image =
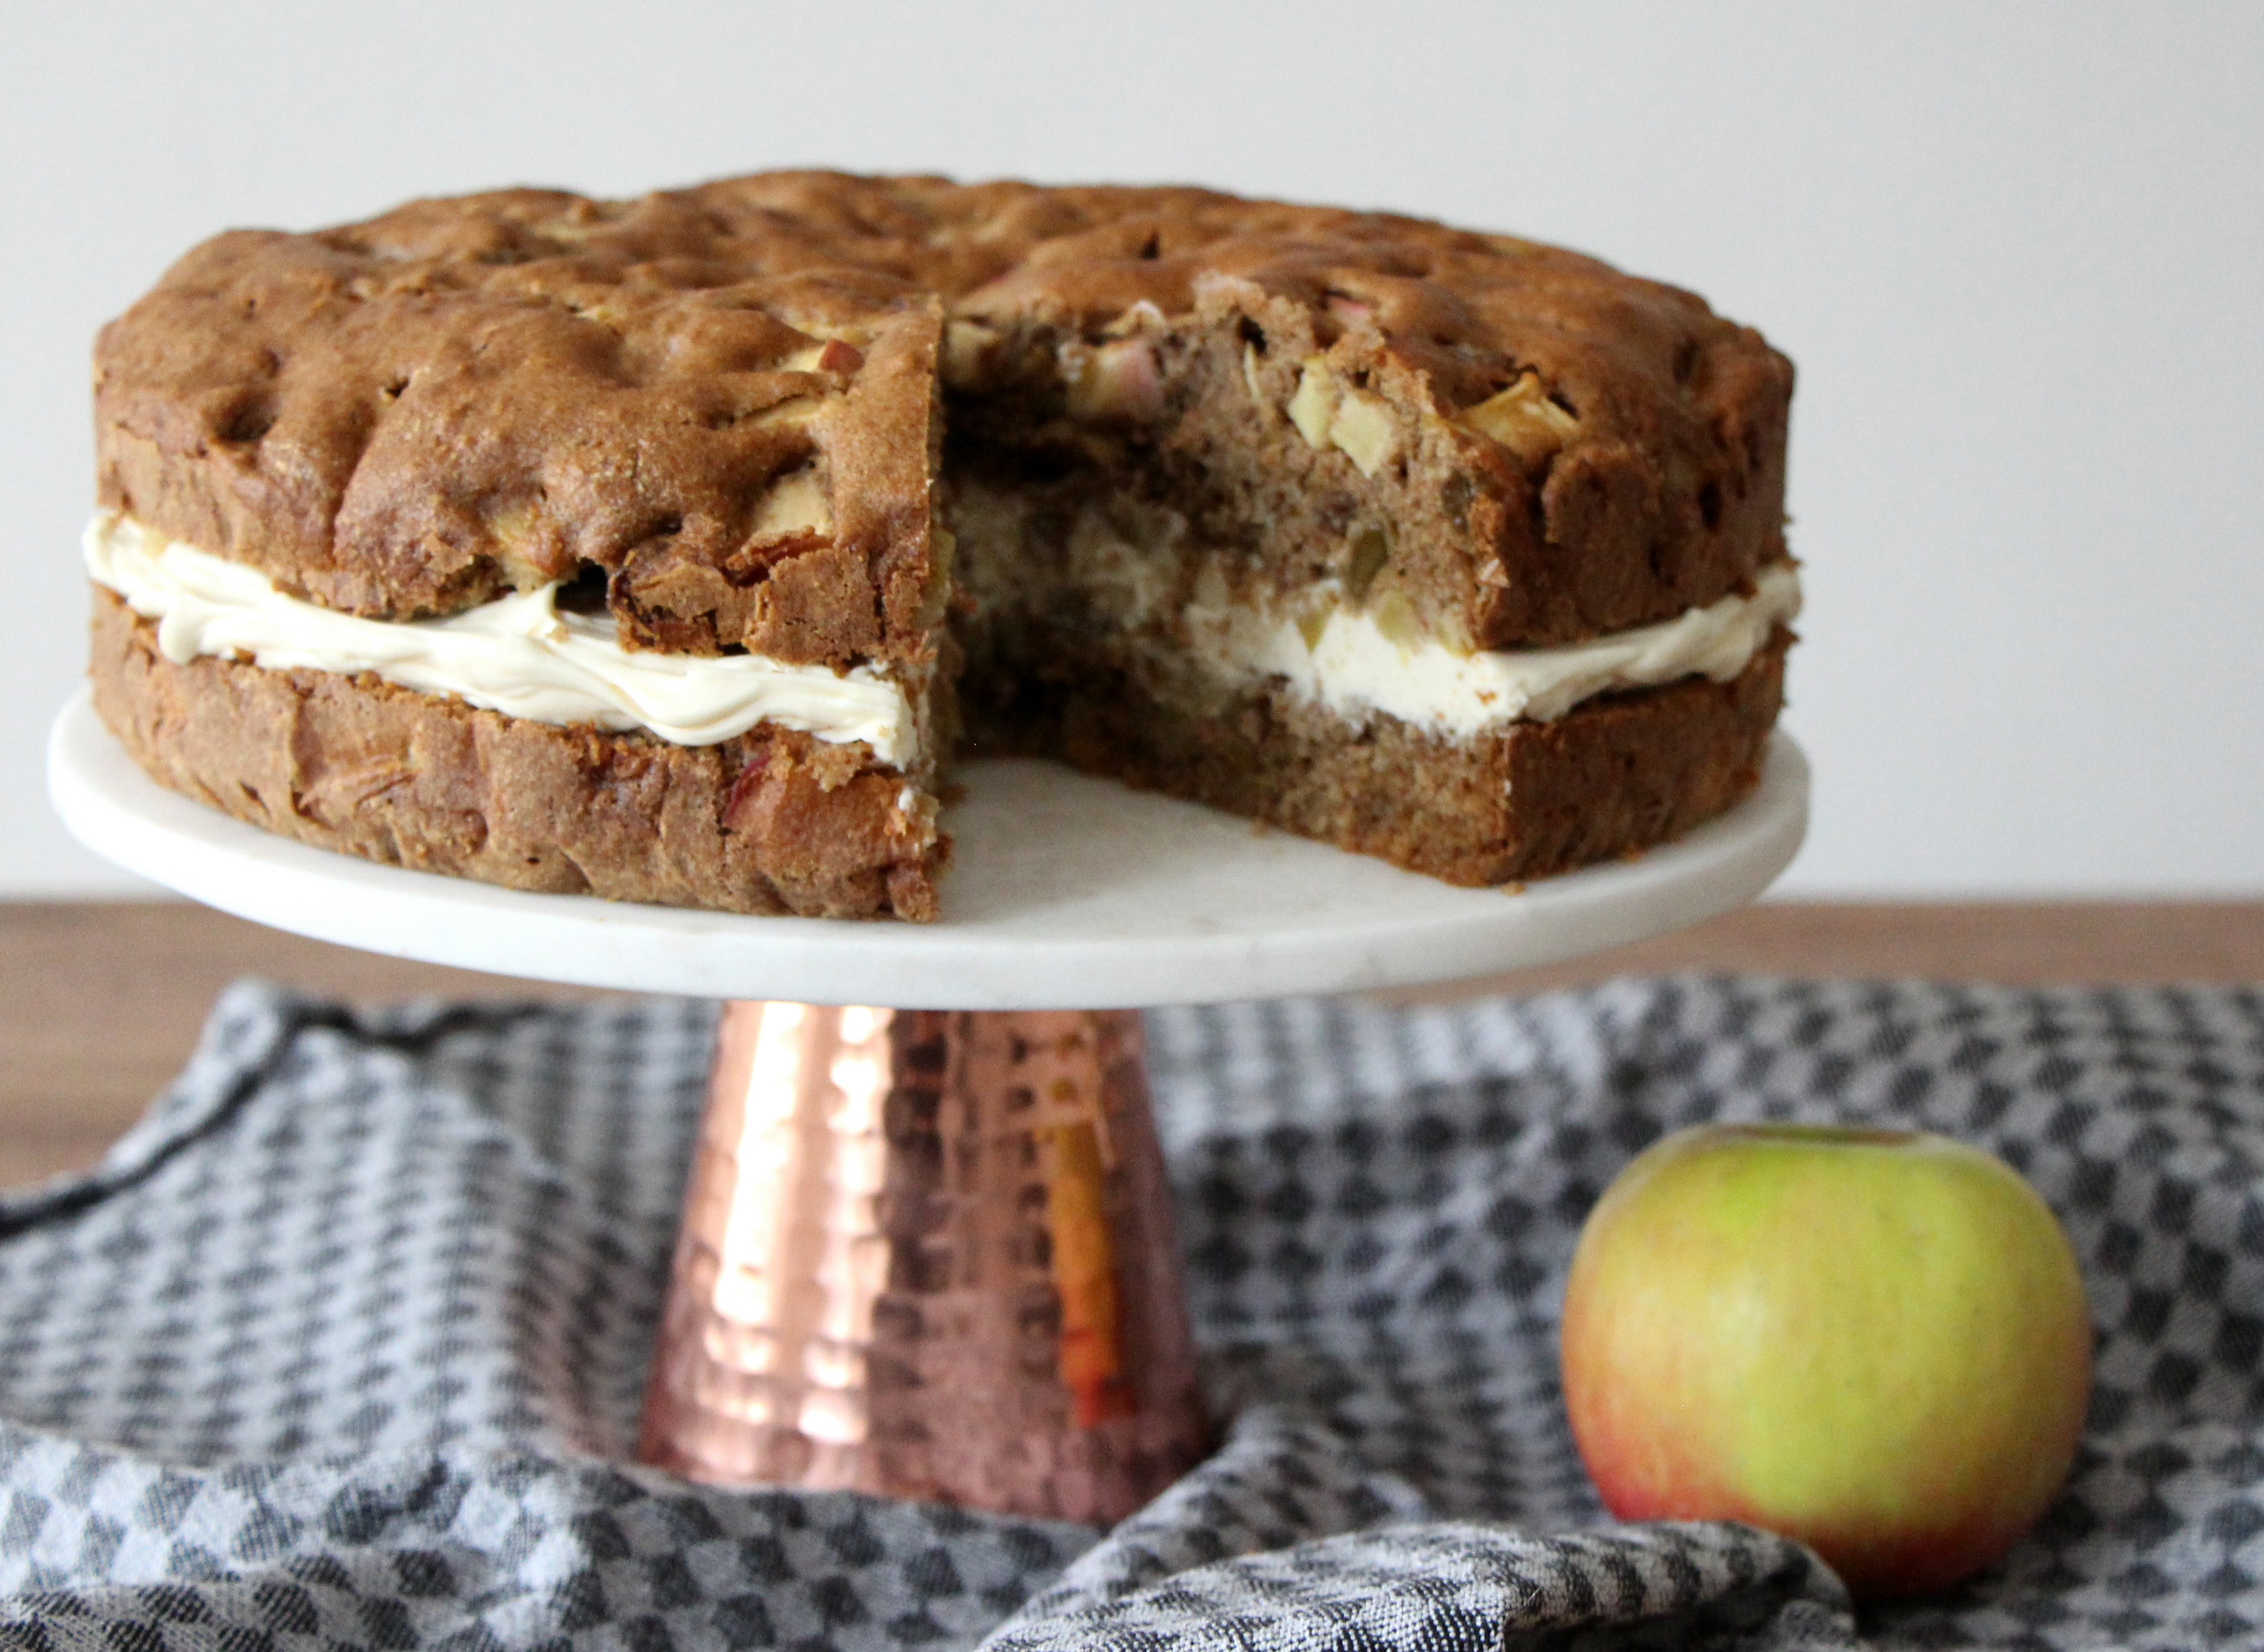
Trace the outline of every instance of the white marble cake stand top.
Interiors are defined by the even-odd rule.
[[[960,769],[967,796],[947,813],[959,851],[943,886],[947,917],[932,925],[757,917],[520,892],[364,861],[269,835],[154,784],[107,734],[83,692],[60,715],[50,739],[49,793],[68,827],[98,854],[200,902],[279,929],[365,950],[504,975],[645,992],[947,1009],[1123,1008],[1354,991],[1483,975],[1587,953],[1688,925],[1750,901],[1791,860],[1805,831],[1809,769],[1789,737],[1775,736],[1760,788],[1731,813],[1645,856],[1535,882],[1520,893],[1461,889],[1198,807],[1030,761],[980,761]]]

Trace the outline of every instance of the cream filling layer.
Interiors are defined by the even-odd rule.
[[[406,688],[457,697],[475,706],[554,725],[587,723],[613,732],[642,728],[672,744],[717,744],[767,721],[835,744],[864,741],[882,761],[902,768],[920,757],[918,719],[903,687],[867,665],[839,674],[823,665],[789,664],[751,655],[715,657],[627,650],[619,646],[611,616],[583,616],[557,609],[554,583],[443,618],[406,622],[372,620],[330,611],[282,593],[261,573],[155,533],[124,513],[98,511],[82,541],[90,576],[157,625],[159,648],[177,664],[204,656],[248,656],[262,668],[372,673]]]
[[[1756,576],[1751,594],[1731,596],[1667,621],[1559,648],[1458,653],[1427,634],[1392,636],[1367,612],[1333,605],[1320,620],[1281,615],[1223,599],[1223,581],[1209,597],[1201,583],[1185,616],[1194,646],[1208,665],[1222,677],[1281,677],[1294,694],[1353,720],[1374,710],[1440,733],[1468,736],[1514,720],[1551,721],[1589,698],[1609,692],[1657,686],[1697,674],[1723,682],[1740,675],[1778,625],[1790,622],[1801,607],[1797,571],[1789,561],[1772,564]]]

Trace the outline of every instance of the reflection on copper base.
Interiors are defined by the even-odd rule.
[[[1142,1505],[1200,1458],[1208,1444],[1181,1287],[1168,1190],[1147,1098],[1139,1017],[1130,1011],[928,1011],[738,1001],[727,1006],[645,1412],[641,1459],[700,1480],[852,1489],[1029,1515],[1111,1524]]]

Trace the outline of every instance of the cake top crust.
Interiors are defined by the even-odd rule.
[[[1622,561],[1658,562],[1681,534],[1752,540],[1716,562],[1732,580],[1779,554],[1789,362],[1694,296],[1574,253],[1404,216],[1241,199],[1199,188],[1070,187],[787,171],[613,201],[529,188],[410,203],[366,222],[309,233],[230,231],[192,250],[98,339],[95,401],[102,500],[334,608],[393,618],[448,612],[551,579],[598,579],[629,644],[698,653],[739,646],[792,661],[932,660],[949,581],[933,533],[947,324],[1052,331],[1093,342],[1203,315],[1291,315],[1303,346],[1361,345],[1390,393],[1446,430],[1515,506],[1490,533],[1543,540],[1566,562],[1609,540]],[[1527,634],[1568,634],[1615,617],[1569,611]]]

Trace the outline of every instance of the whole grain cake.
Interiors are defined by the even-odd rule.
[[[1776,712],[1798,588],[1781,532],[1790,364],[1695,297],[1561,250],[1391,214],[1250,200],[1194,188],[1059,187],[798,172],[755,175],[619,202],[531,189],[412,203],[370,221],[308,234],[231,232],[193,250],[98,339],[96,380],[100,508],[85,541],[97,590],[92,675],[99,713],[151,775],[229,814],[320,846],[520,888],[764,913],[933,918],[948,847],[937,798],[953,752],[1030,752],[1220,807],[1465,885],[1519,880],[1654,845],[1725,808],[1752,786]]]

